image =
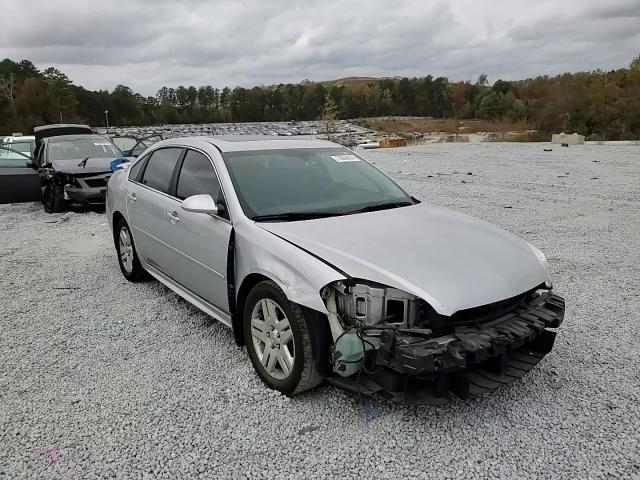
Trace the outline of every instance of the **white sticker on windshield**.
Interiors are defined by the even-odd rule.
[[[109,146],[112,145],[108,142],[94,142],[93,144],[96,146]]]
[[[349,162],[357,162],[361,160],[357,157],[353,155],[347,154],[343,154],[345,155],[332,155],[331,158],[340,163]]]

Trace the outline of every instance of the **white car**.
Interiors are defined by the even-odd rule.
[[[417,200],[363,158],[341,146],[321,140],[234,136],[172,139],[156,143],[127,168],[115,171],[108,184],[106,209],[123,275],[134,282],[150,275],[233,330],[237,343],[247,345],[249,356],[260,378],[270,387],[292,395],[312,388],[325,379],[354,391],[398,401],[445,402],[451,391],[463,398],[487,392],[525,374],[551,349],[564,313],[564,300],[553,293],[544,255],[532,245],[496,227],[454,211]]]

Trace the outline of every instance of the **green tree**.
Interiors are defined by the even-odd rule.
[[[49,92],[50,102],[50,113],[49,117],[51,120],[59,118],[60,123],[64,122],[65,114],[69,120],[75,119],[75,108],[77,104],[77,100],[73,94],[71,87],[73,82],[63,73],[55,68],[51,67],[43,71],[45,81]]]
[[[483,98],[480,103],[479,110],[481,117],[492,120],[496,120],[502,118],[505,112],[503,99],[503,95],[495,92],[491,92]]]
[[[326,95],[323,108],[322,113],[320,118],[323,123],[325,132],[327,137],[327,140],[331,140],[331,135],[334,130],[335,132],[335,125],[338,115],[338,109],[334,100],[330,95]]]

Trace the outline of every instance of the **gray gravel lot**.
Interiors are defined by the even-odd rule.
[[[553,352],[525,378],[489,396],[469,402],[455,401],[446,407],[408,407],[368,401],[326,385],[292,400],[266,389],[256,377],[244,350],[235,346],[231,333],[156,282],[130,284],[121,277],[104,215],[90,212],[46,216],[38,204],[0,206],[0,478],[69,479],[109,478],[631,478],[640,473],[640,147],[586,145],[543,152],[543,144],[444,144],[363,152],[419,198],[457,209],[500,225],[540,247],[548,256],[558,292],[567,298],[567,315]]]

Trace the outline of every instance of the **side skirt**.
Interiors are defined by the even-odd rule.
[[[168,288],[201,310],[219,321],[227,327],[232,328],[231,316],[219,308],[187,290],[165,275],[145,262],[144,269],[151,275]]]

